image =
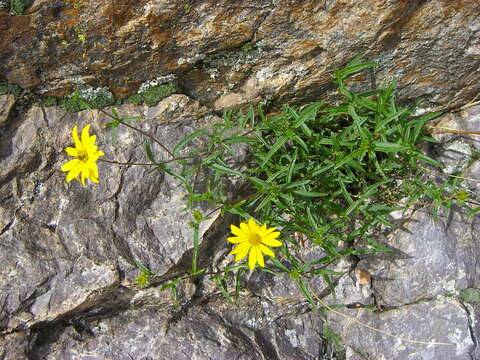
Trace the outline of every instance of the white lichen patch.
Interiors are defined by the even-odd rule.
[[[299,343],[298,342],[296,331],[294,330],[287,329],[286,331],[285,329],[285,334],[289,340],[289,341],[293,347],[298,347]]]
[[[461,141],[453,141],[452,143],[446,144],[444,148],[447,154],[449,153],[457,158],[461,155],[462,159],[458,161],[452,162],[446,165],[443,171],[444,173],[451,174],[464,171],[468,165],[469,159],[471,158],[472,152],[470,145]]]
[[[203,59],[206,68],[205,69],[207,73],[211,74],[215,69],[216,71],[220,67],[227,67],[231,68],[235,71],[239,71],[243,65],[251,64],[255,64],[263,55],[263,51],[260,47],[254,48],[252,44],[250,47],[246,47],[246,46],[242,49],[226,51],[222,51],[208,56]]]
[[[152,80],[145,81],[139,88],[138,93],[139,94],[145,93],[148,89],[154,87],[169,83],[170,83],[176,79],[176,76],[173,74],[168,74],[170,75],[162,76],[158,77]]]
[[[428,113],[432,112],[432,108],[428,107],[422,108],[423,107],[420,107],[416,108],[412,115],[413,116],[420,116],[426,113]]]
[[[79,97],[87,101],[92,102],[99,98],[104,98],[113,99],[114,97],[107,87],[98,88],[88,87],[87,87],[79,90],[78,89],[78,93]],[[71,94],[70,97],[71,97],[75,94]]]

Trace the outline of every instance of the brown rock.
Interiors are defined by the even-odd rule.
[[[0,10],[0,71],[8,81],[49,94],[66,93],[86,82],[94,86],[108,86],[115,95],[123,97],[133,93],[141,83],[161,75],[176,73],[182,90],[201,101],[222,108],[265,100],[302,102],[314,99],[331,88],[330,71],[344,64],[355,55],[362,54],[380,64],[376,75],[378,81],[397,76],[399,93],[404,100],[424,96],[435,106],[456,106],[470,101],[480,91],[480,51],[479,22],[480,3],[475,0],[448,1],[444,0],[418,1],[364,0],[353,2],[338,0],[320,2],[288,0],[260,5],[253,0],[220,2],[209,0],[187,3],[170,0],[119,0],[115,1],[71,0],[63,2],[41,0],[34,3],[23,16],[12,16]],[[193,80],[189,69],[196,70]]]

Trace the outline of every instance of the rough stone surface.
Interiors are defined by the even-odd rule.
[[[351,349],[348,360],[358,360],[363,358],[358,354],[366,355],[368,359],[388,360],[393,359],[413,359],[426,360],[430,359],[447,360],[456,359],[460,360],[472,359],[471,355],[474,350],[475,342],[471,335],[468,315],[463,306],[456,300],[446,299],[415,304],[377,314],[365,309],[356,310],[342,309],[344,314],[377,329],[383,333],[369,331],[366,336],[367,329],[356,322],[329,312],[328,318],[330,326],[340,334]],[[414,343],[407,340],[423,342],[441,342],[449,345],[437,344],[433,345]]]
[[[135,261],[139,261],[160,276],[177,263],[191,246],[191,231],[185,218],[183,194],[175,189],[177,184],[172,178],[155,173],[148,173],[145,167],[124,167],[103,163],[100,167],[101,184],[97,186],[83,187],[77,182],[65,183],[64,174],[57,170],[67,157],[62,151],[70,142],[70,131],[75,123],[81,128],[89,122],[96,131],[99,142],[109,159],[126,162],[146,162],[142,147],[143,139],[127,128],[118,128],[116,145],[111,144],[111,132],[99,130],[109,119],[101,112],[83,112],[75,114],[65,114],[56,109],[34,107],[26,114],[26,118],[2,148],[0,203],[1,218],[0,241],[1,281],[2,285],[0,325],[5,330],[30,327],[34,324],[53,321],[82,311],[103,302],[120,283],[120,273],[125,282],[136,274]],[[204,110],[184,96],[175,95],[151,109],[127,107],[117,109],[122,113],[140,113],[147,119],[136,122],[145,131],[150,131],[161,139],[171,148],[183,136],[191,131]],[[154,151],[162,157],[161,152],[153,146]],[[165,122],[166,113],[171,122]]]
[[[6,121],[14,104],[15,104],[15,97],[12,95],[9,94],[5,95],[0,95],[0,127]]]
[[[260,310],[257,319],[261,313],[264,320],[255,321],[251,311],[240,322],[227,314],[234,312],[235,308],[223,315],[210,306],[199,306],[194,310],[190,311],[182,317],[180,321],[172,323],[169,315],[163,308],[146,308],[138,310],[130,310],[118,315],[104,319],[88,321],[84,323],[86,331],[80,332],[72,326],[54,329],[50,334],[45,334],[31,359],[131,359],[245,359],[287,359],[294,353],[296,359],[316,359],[319,355],[319,337],[310,337],[322,324],[317,314],[304,314],[268,321],[268,316],[264,316]]]
[[[389,239],[387,243],[392,248],[396,250],[397,254],[390,256],[377,256],[365,257],[357,266],[371,272],[373,289],[379,303],[385,306],[399,306],[439,295],[447,295],[466,288],[480,286],[478,275],[480,271],[478,263],[470,254],[479,254],[480,246],[477,241],[480,237],[480,225],[477,218],[467,218],[454,211],[449,219],[442,218],[432,219],[431,215],[423,211],[417,211],[411,218],[404,231],[400,230]]]
[[[37,0],[20,16],[14,16],[0,8],[0,73],[8,81],[43,94],[62,95],[82,86],[107,87],[117,96],[132,94],[142,83],[163,75],[176,74],[181,91],[203,102],[221,108],[261,101],[303,101],[314,98],[331,88],[330,70],[341,66],[358,53],[381,64],[377,74],[380,79],[397,76],[400,97],[407,100],[425,96],[434,106],[450,106],[461,105],[476,95],[480,88],[480,24],[478,16],[480,5],[477,0],[449,1],[445,0],[411,1],[374,0],[350,1],[339,0],[317,1],[236,1],[221,2],[205,0],[184,3],[173,0],[116,0],[79,0],[57,1]]]
[[[11,334],[0,336],[0,358],[3,360],[24,360],[28,359],[27,354],[27,347],[25,346],[28,341],[29,335],[29,331],[28,331]]]
[[[100,163],[100,185],[85,187],[76,182],[66,183],[59,167],[68,158],[62,150],[71,143],[70,128],[90,123],[106,158],[120,162],[145,162],[144,138],[124,125],[114,131],[103,126],[112,120],[99,110],[71,114],[54,107],[44,108],[36,106],[6,122],[16,99],[11,95],[0,96],[0,359],[265,359],[334,359],[323,330],[324,320],[345,341],[347,360],[373,359],[464,360],[480,359],[480,303],[466,303],[458,293],[467,288],[479,288],[480,216],[467,217],[463,209],[454,207],[449,215],[432,219],[427,209],[417,209],[399,230],[378,241],[396,251],[395,255],[375,254],[360,258],[348,257],[330,269],[346,275],[332,278],[336,285],[335,298],[321,276],[305,280],[309,289],[337,312],[313,310],[291,276],[275,277],[261,271],[245,275],[243,290],[234,305],[227,302],[208,275],[179,283],[176,300],[161,286],[188,268],[192,247],[188,213],[184,213],[185,195],[173,177],[138,166],[128,167]],[[460,131],[454,134],[435,134],[440,143],[429,148],[431,155],[445,163],[444,175],[461,173],[472,179],[463,183],[471,201],[479,203],[480,177],[480,136],[480,106],[463,106],[480,92],[480,2],[476,0],[386,0],[266,1],[84,0],[34,0],[23,15],[15,16],[4,7],[0,8],[0,80],[19,85],[37,95],[63,96],[78,88],[93,94],[99,87],[125,98],[158,77],[167,76],[183,95],[172,95],[152,108],[124,105],[117,108],[122,115],[142,117],[130,123],[160,139],[170,150],[181,137],[218,120],[212,110],[262,102],[277,106],[287,103],[301,103],[332,95],[331,72],[359,54],[379,63],[377,70],[356,76],[349,85],[366,90],[396,76],[399,99],[408,102],[423,96],[427,101],[425,112],[441,107],[454,109],[435,124]],[[202,227],[201,266],[216,270],[232,261],[224,238],[228,221],[214,216]],[[150,288],[140,289],[133,280],[139,272],[135,262],[140,262],[158,276]],[[324,255],[319,248],[291,248],[306,260],[315,260]],[[152,143],[156,159],[168,159],[168,154]],[[447,342],[455,345],[427,345],[404,340]]]

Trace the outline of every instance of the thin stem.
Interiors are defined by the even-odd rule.
[[[132,129],[149,138],[156,143],[163,149],[173,158],[175,158],[174,157],[173,153],[156,138],[150,134],[147,133],[127,123],[120,119],[113,116],[104,110],[103,109],[99,109],[102,113],[124,125]]]
[[[112,160],[102,159],[98,159],[98,161],[120,165],[131,166],[129,165],[136,166],[134,165],[147,166],[158,166],[181,160],[186,160],[197,157],[201,157],[207,155],[208,155],[212,152],[206,152],[191,156],[187,156],[179,157],[168,160],[155,163],[146,163],[124,162],[120,162]]]
[[[98,161],[114,164],[124,166],[137,166],[135,165],[142,166],[152,166],[157,165],[159,164],[153,163],[143,163],[125,162],[120,162],[111,160],[103,159],[98,159]]]
[[[240,201],[247,200],[254,196],[258,194],[258,192],[257,192],[244,197],[240,199],[229,204],[223,204],[220,206],[214,209],[207,214],[206,217],[208,217],[210,216],[217,211],[220,210],[226,206]]]

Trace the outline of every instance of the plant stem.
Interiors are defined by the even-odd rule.
[[[163,149],[173,158],[175,158],[174,157],[173,153],[156,138],[150,134],[147,133],[127,123],[120,119],[113,116],[104,110],[103,109],[99,109],[102,113],[113,119],[118,122],[132,129],[149,138],[156,143]]]

